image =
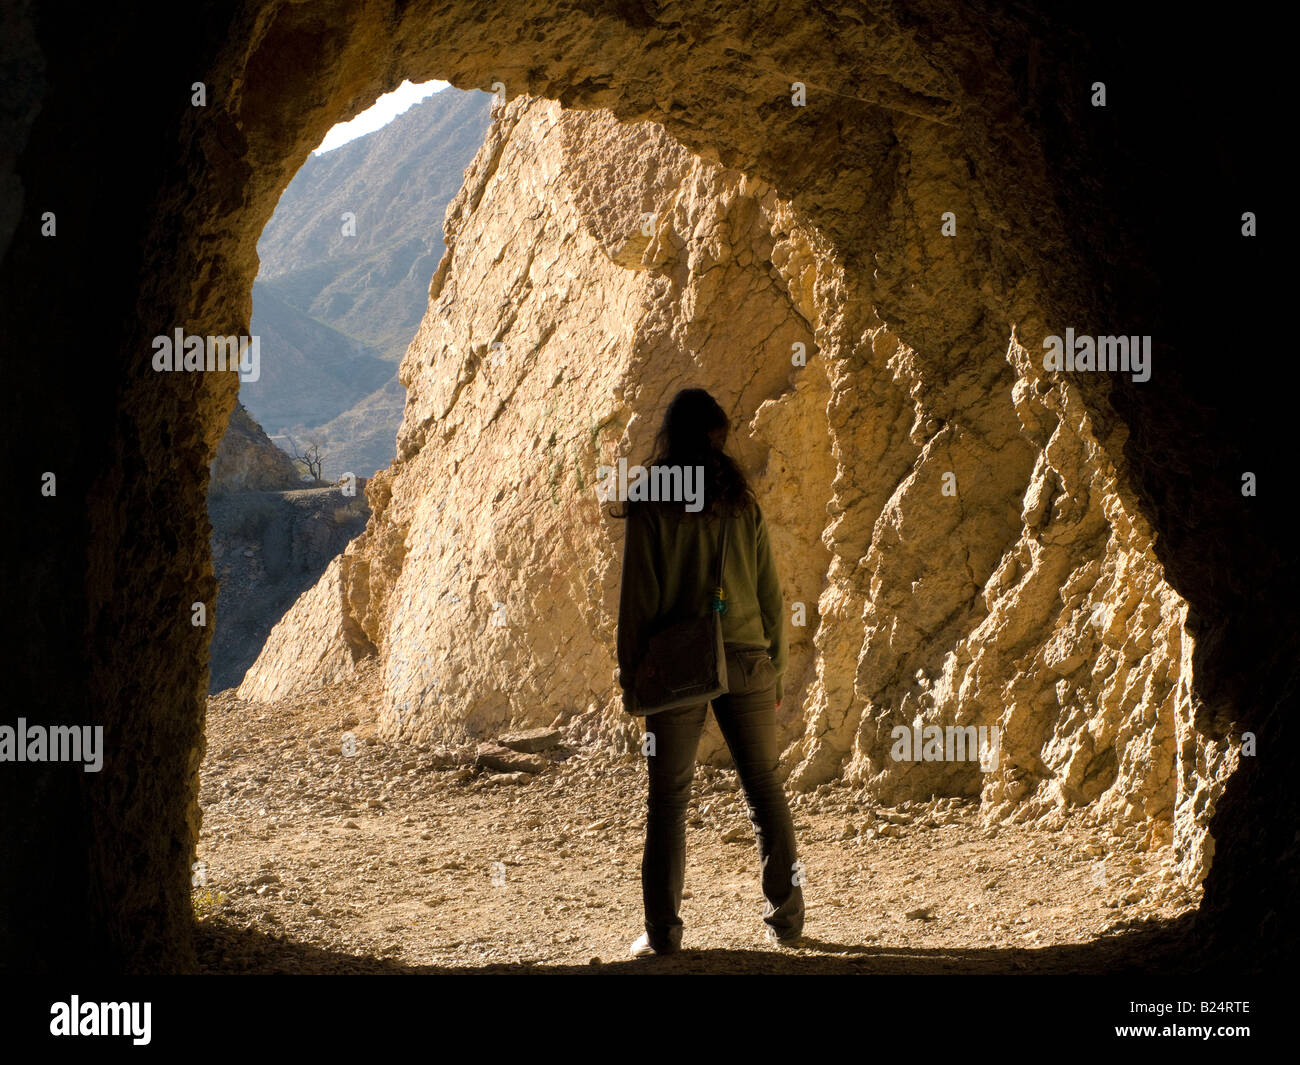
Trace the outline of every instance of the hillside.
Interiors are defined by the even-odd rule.
[[[238,684],[283,613],[324,573],[331,560],[363,529],[370,512],[364,493],[364,479],[358,481],[353,495],[345,495],[345,485],[313,485],[240,404],[233,410],[210,471],[208,506],[213,564],[218,587],[212,618],[209,688],[213,693]]]
[[[370,348],[305,313],[284,300],[275,283],[258,280],[253,286],[253,330],[261,339],[261,379],[241,385],[241,399],[272,437],[295,427],[302,436],[304,428],[332,419],[390,379],[394,368],[373,355]]]
[[[325,450],[327,478],[351,471],[366,477],[391,460],[405,396],[395,372],[427,306],[429,282],[443,253],[442,220],[448,203],[460,189],[464,170],[481,144],[490,119],[488,94],[444,90],[415,105],[382,129],[322,155],[310,156],[283,194],[257,245],[261,266],[254,290],[253,331],[262,337],[262,381],[244,387],[242,399],[271,436],[319,437]],[[353,234],[345,235],[345,215],[354,216]]]
[[[301,488],[303,475],[289,455],[275,445],[240,402],[233,410],[210,470],[209,498],[231,493],[273,491]]]
[[[322,425],[314,426],[296,425],[285,431],[299,444],[308,439],[319,440],[324,454],[323,478],[332,481],[348,471],[363,477],[388,465],[394,456],[394,440],[402,419],[406,392],[394,373],[377,389]]]
[[[335,557],[364,528],[370,512],[362,483],[354,496],[346,496],[340,486],[308,487],[283,491],[243,491],[209,497],[213,565],[218,584],[210,658],[209,691],[216,692],[238,685],[277,622],[305,590],[310,590]]]

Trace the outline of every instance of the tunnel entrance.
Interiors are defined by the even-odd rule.
[[[683,383],[704,386],[735,414],[734,451],[753,479],[773,535],[796,648],[781,727],[784,766],[807,835],[834,837],[808,898],[838,904],[842,935],[869,937],[883,918],[896,945],[945,950],[1076,948],[1116,929],[1172,920],[1193,908],[1202,869],[1191,824],[1176,843],[1175,739],[1190,696],[1182,669],[1182,602],[1165,583],[1141,517],[1127,509],[1100,448],[1043,395],[1047,385],[1013,325],[996,362],[948,352],[936,381],[926,352],[908,346],[866,305],[847,345],[826,334],[825,318],[851,273],[801,213],[762,181],[691,155],[657,126],[522,97],[500,110],[447,215],[447,252],[429,287],[427,312],[402,361],[407,401],[393,462],[373,478],[368,530],[282,620],[234,696],[212,703],[213,715],[257,732],[274,712],[294,715],[310,738],[273,733],[278,770],[243,778],[239,807],[214,794],[212,855],[237,873],[245,897],[218,921],[286,923],[320,947],[322,933],[399,964],[468,964],[505,958],[580,965],[592,942],[562,928],[569,904],[545,905],[536,926],[516,916],[522,948],[483,936],[535,892],[622,916],[622,927],[593,925],[603,952],[635,925],[639,733],[616,698],[612,637],[621,529],[598,507],[598,467],[646,452],[661,409]],[[697,825],[744,843],[744,819],[716,725],[701,751]],[[733,900],[748,848],[723,848],[699,883],[702,906]],[[630,880],[616,903],[593,880],[595,840]],[[226,725],[218,773],[245,765],[247,749]],[[737,921],[709,914],[721,945],[744,945]],[[562,794],[587,813],[546,820],[546,799]],[[352,861],[321,864],[314,831]],[[392,872],[400,853],[418,854],[419,871]],[[868,860],[898,850],[897,861],[873,872]]]
[[[763,395],[752,427],[773,477],[799,477],[782,454],[825,454],[826,512],[791,524],[817,530],[807,558],[824,551],[800,714],[786,757],[791,788],[857,783],[902,805],[954,785],[942,763],[909,777],[887,755],[894,726],[969,724],[1004,728],[1002,775],[980,783],[981,798],[1006,821],[1087,805],[1160,847],[1151,825],[1168,824],[1181,883],[1209,874],[1196,941],[1204,961],[1256,966],[1292,941],[1284,893],[1295,864],[1293,799],[1275,763],[1246,761],[1244,735],[1287,750],[1296,654],[1274,625],[1294,577],[1269,502],[1243,512],[1242,472],[1261,473],[1277,454],[1244,384],[1197,344],[1195,302],[1172,279],[1226,273],[1233,306],[1255,307],[1258,267],[1240,226],[1251,158],[1223,145],[1218,167],[1182,173],[1191,119],[1167,116],[1167,49],[1132,36],[1117,46],[1102,17],[952,11],[842,23],[795,7],[666,20],[649,13],[527,5],[470,19],[415,3],[384,15],[342,4],[243,6],[223,34],[195,33],[183,11],[158,20],[126,14],[92,45],[64,46],[50,15],[27,14],[8,46],[31,60],[61,56],[16,111],[24,211],[68,203],[57,243],[16,218],[1,277],[16,348],[82,352],[85,321],[123,323],[112,347],[67,388],[55,360],[16,360],[15,386],[48,402],[14,416],[32,468],[63,475],[22,528],[30,558],[71,557],[75,565],[35,565],[16,582],[33,608],[15,700],[55,724],[90,714],[105,724],[105,772],[89,784],[34,765],[6,778],[5,853],[31,874],[7,885],[6,912],[30,914],[26,927],[5,929],[14,951],[54,967],[88,955],[107,970],[162,971],[193,968],[191,899],[208,633],[189,619],[215,591],[204,516],[207,470],[236,399],[231,375],[155,374],[149,340],[172,329],[225,337],[247,323],[259,234],[281,190],[326,129],[405,77],[505,92],[522,121],[525,95],[559,102],[563,116],[606,108],[625,127],[652,120],[696,167],[738,174],[723,200],[698,168],[670,206],[639,206],[620,189],[607,203],[570,203],[622,241],[599,247],[614,296],[646,283],[669,311],[682,294],[721,308],[725,268],[749,269],[735,227],[767,225],[774,285],[794,307],[808,337],[771,334],[783,371],[725,361],[735,394]],[[400,546],[429,519],[397,476],[372,486],[377,534],[337,578],[360,634],[418,638],[400,604],[414,573],[440,574]],[[474,328],[475,378],[417,390],[397,456],[414,475],[479,432],[507,429],[495,406],[466,403],[456,437],[436,437],[469,388],[491,397],[493,328]],[[1045,337],[1166,334],[1146,383],[1048,370],[1039,358]],[[101,104],[72,89],[78,77],[132,73],[141,103],[138,127],[124,133]],[[82,182],[66,163],[67,144],[135,161],[157,180],[117,185]],[[672,315],[635,324],[677,355],[709,346],[698,320]],[[563,570],[548,558],[556,600],[600,601],[602,567]],[[1131,109],[1092,110],[1096,67],[1125,71]],[[598,445],[639,441],[630,416],[658,398],[624,390],[625,423],[588,426]],[[381,731],[416,738],[440,719],[398,720],[393,677],[384,678]],[[600,561],[577,507],[541,532],[576,532],[566,560]],[[176,97],[177,71],[155,59],[180,55],[199,68],[207,103]],[[714,228],[641,233],[642,214],[705,217]],[[1205,203],[1234,222],[1207,237],[1162,220],[1196,216]],[[820,391],[820,437],[783,414]],[[573,452],[555,454],[537,491],[557,499]],[[788,397],[762,374],[789,378],[794,343],[811,356]],[[604,135],[595,119],[561,130],[580,148]],[[482,725],[515,717],[509,698],[481,703]],[[1229,93],[1216,101],[1223,130],[1248,109]],[[617,301],[589,309],[621,328]],[[617,183],[623,158],[599,161]],[[474,536],[485,562],[497,540]]]

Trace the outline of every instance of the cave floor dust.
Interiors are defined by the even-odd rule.
[[[268,705],[239,702],[231,691],[210,698],[201,782],[202,829],[193,881],[200,972],[602,971],[617,972],[924,972],[1111,971],[1136,964],[1132,934],[1159,932],[1195,908],[1196,896],[1175,883],[1168,851],[1145,852],[1077,813],[1058,830],[982,824],[977,802],[947,799],[883,809],[852,789],[828,786],[792,799],[807,910],[804,947],[784,951],[765,942],[756,845],[734,772],[698,767],[688,825],[683,952],[669,957],[629,960],[628,945],[641,932],[640,871],[646,777],[640,755],[616,756],[603,747],[563,746],[547,753],[554,764],[525,783],[502,783],[486,770],[432,767],[436,749],[386,741],[376,736],[376,670],[354,680]],[[351,758],[339,750],[345,730],[357,737]]]

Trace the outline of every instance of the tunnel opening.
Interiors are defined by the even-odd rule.
[[[1102,238],[1113,215],[1140,194],[1093,214],[1112,189],[1142,189],[1138,177],[1073,179],[1114,134],[1155,179],[1179,187],[1161,153],[1175,133],[1149,138],[1087,121],[1089,65],[1117,69],[1116,60],[1074,36],[1033,13],[935,12],[932,24],[842,26],[789,11],[760,26],[742,14],[648,27],[607,11],[568,12],[566,30],[541,33],[519,13],[497,12],[448,34],[424,5],[407,5],[386,21],[344,6],[261,5],[243,7],[201,57],[215,104],[209,111],[171,108],[166,90],[142,92],[151,116],[128,146],[163,176],[119,202],[60,177],[68,129],[115,151],[71,88],[50,93],[22,157],[26,182],[104,219],[95,239],[123,248],[123,267],[102,286],[51,258],[24,229],[4,262],[5,303],[24,308],[13,324],[16,344],[77,347],[75,323],[59,321],[49,295],[87,293],[102,321],[128,321],[117,356],[89,369],[81,390],[65,392],[34,359],[15,368],[18,384],[50,396],[72,433],[32,462],[76,471],[78,511],[58,502],[29,525],[34,550],[55,543],[86,563],[65,576],[39,566],[30,576],[68,594],[42,597],[27,638],[34,677],[59,678],[52,692],[26,680],[17,697],[52,717],[82,712],[89,692],[109,734],[107,774],[88,785],[50,776],[14,795],[16,811],[43,801],[47,818],[14,818],[6,827],[5,851],[36,856],[31,882],[51,886],[45,898],[11,882],[9,912],[78,914],[42,947],[51,964],[88,954],[107,969],[166,970],[193,966],[188,882],[195,838],[206,635],[189,625],[190,606],[213,591],[203,516],[205,472],[235,398],[231,382],[174,375],[161,383],[140,358],[162,319],[205,333],[229,333],[229,308],[249,305],[256,233],[313,139],[403,72],[414,79],[439,73],[468,88],[503,83],[582,111],[608,106],[622,122],[655,119],[696,155],[764,182],[806,216],[833,268],[809,276],[826,379],[836,478],[848,492],[829,524],[830,588],[818,594],[821,677],[790,780],[818,787],[846,767],[866,778],[880,776],[885,710],[904,706],[907,628],[885,622],[857,642],[825,625],[828,616],[860,621],[887,552],[870,553],[896,487],[916,493],[948,472],[991,493],[991,521],[1008,520],[1008,495],[1024,489],[1019,513],[1042,529],[1101,516],[1132,550],[1122,569],[1146,574],[1096,614],[1085,592],[1068,609],[1076,639],[1118,637],[1127,617],[1154,616],[1155,632],[1183,627],[1178,602],[1153,583],[1162,565],[1186,598],[1196,639],[1164,644],[1162,674],[1134,669],[1135,684],[1176,673],[1174,718],[1156,713],[1152,737],[1175,736],[1175,778],[1151,791],[1186,811],[1187,870],[1212,873],[1199,943],[1209,958],[1265,957],[1285,942],[1283,906],[1264,901],[1258,921],[1240,904],[1254,879],[1294,866],[1293,807],[1274,767],[1245,779],[1232,774],[1244,730],[1286,749],[1295,656],[1268,636],[1267,615],[1237,628],[1274,561],[1272,512],[1242,521],[1222,475],[1264,453],[1248,432],[1249,406],[1235,392],[1199,426],[1122,381],[1046,378],[1034,356],[1043,337],[1100,320],[1107,304],[1132,314],[1138,299],[1105,282],[1108,262],[1123,259],[1144,279],[1166,265],[1207,261],[1187,236],[1153,251],[1154,238],[1130,227],[1131,249]],[[1171,765],[1129,726],[1123,757],[1085,748],[1034,746],[1039,720],[1021,717],[1034,795],[1045,782],[1066,796]],[[996,381],[1020,426],[996,417],[1012,460],[1030,471],[1015,488],[982,477],[978,451],[965,452],[960,415]],[[970,662],[932,654],[908,705],[925,722],[961,684],[999,676],[1021,648],[967,640]],[[152,62],[183,29],[180,15],[154,23],[125,19],[102,36],[102,57],[79,56],[92,71],[109,62],[141,80],[180,73]],[[884,441],[845,430],[864,418],[862,378],[897,374],[909,382]],[[1173,398],[1211,396],[1217,379],[1181,326]],[[873,501],[843,469],[907,450],[968,461],[971,473],[913,461],[877,474]],[[1180,439],[1220,479],[1201,503],[1168,447]],[[1027,543],[1027,557],[993,571],[999,593],[1013,594],[1041,559]],[[29,826],[53,819],[76,846],[47,854]],[[1065,639],[1039,649],[1068,683],[1074,650]],[[86,632],[89,656],[62,659],[57,633]],[[1252,443],[1216,458],[1214,427],[1227,426]],[[1137,91],[1157,100],[1161,72],[1138,65]],[[1227,557],[1240,564],[1200,575],[1197,557]],[[958,237],[945,247],[941,217],[954,203]],[[46,46],[58,36],[48,22],[33,22],[30,37]],[[810,89],[811,111],[793,109],[793,82]],[[1078,269],[1057,277],[1049,262],[1065,251]],[[666,84],[676,56],[694,77]],[[102,453],[77,448],[82,439],[113,441]],[[1008,782],[999,798],[1018,804],[1020,780]],[[1249,307],[1249,279],[1235,278],[1237,297]],[[734,39],[752,39],[751,55],[734,54]],[[896,506],[895,536],[910,516]]]
[[[904,344],[868,304],[847,339],[828,337],[827,314],[850,274],[820,233],[766,183],[692,155],[656,126],[523,98],[501,110],[447,215],[447,252],[429,288],[429,310],[402,362],[407,401],[394,463],[374,478],[372,521],[333,571],[285,617],[236,694],[257,703],[316,701],[320,730],[307,745],[335,760],[321,775],[334,847],[355,850],[411,781],[451,781],[475,793],[554,775],[582,793],[560,764],[608,749],[614,780],[642,745],[614,696],[611,630],[619,532],[596,504],[597,466],[644,453],[658,413],[681,384],[703,384],[737,415],[736,449],[772,522],[791,611],[808,629],[783,726],[784,768],[810,832],[834,815],[848,858],[822,858],[827,874],[894,901],[897,882],[863,882],[863,851],[923,832],[961,852],[982,883],[967,902],[979,915],[947,948],[1096,942],[1124,916],[1170,919],[1188,911],[1204,866],[1193,839],[1174,852],[1178,720],[1183,602],[1165,583],[1140,516],[1126,509],[1105,454],[1053,395],[1011,323],[995,361],[971,357],[998,332],[969,336],[944,355]],[[445,941],[495,907],[447,883],[510,877],[523,861],[464,843],[451,855],[408,813],[405,844],[444,862],[442,902],[386,926],[377,954],[433,926]],[[702,747],[699,806],[730,834],[726,751],[714,724]],[[1022,863],[1052,871],[989,907],[984,884]],[[527,729],[553,731],[550,757],[473,745]],[[588,829],[565,818],[539,849],[564,855]],[[955,898],[954,869],[922,844],[923,860]],[[523,792],[505,799],[525,825],[538,819]],[[1043,853],[1017,826],[1059,835]],[[350,713],[357,690],[377,700],[377,713]],[[1069,919],[1032,917],[1048,896]],[[588,824],[619,819],[609,795]],[[389,760],[380,778],[362,768],[380,750]],[[436,959],[437,938],[413,949],[424,964]],[[382,867],[388,836],[360,866]],[[1005,831],[1032,857],[993,843]],[[444,905],[458,916],[450,929],[437,923]],[[248,886],[274,872],[246,868]],[[324,679],[303,664],[329,663]]]
[[[555,105],[535,100],[503,109],[448,216],[448,255],[430,289],[428,317],[406,354],[402,380],[410,391],[397,462],[379,474],[373,493],[380,514],[361,543],[283,621],[233,699],[218,698],[208,711],[224,719],[266,721],[266,704],[313,702],[344,735],[316,733],[305,746],[321,799],[338,804],[326,821],[346,824],[388,801],[363,770],[348,774],[394,737],[404,745],[404,777],[444,768],[458,782],[489,767],[505,778],[539,766],[531,750],[480,752],[456,741],[497,738],[510,727],[572,725],[565,738],[610,737],[608,621],[592,620],[617,588],[617,573],[608,573],[608,526],[593,495],[596,467],[627,443],[628,411],[611,388],[574,363],[574,355],[596,342],[613,380],[633,376],[637,359],[663,364],[638,385],[657,391],[634,434],[637,448],[649,443],[650,422],[682,374],[713,374],[710,383],[737,417],[742,460],[756,474],[792,418],[769,410],[762,435],[746,424],[767,393],[796,395],[779,361],[739,388],[725,382],[725,351],[761,326],[785,350],[807,349],[812,337],[766,257],[730,267],[747,280],[745,309],[732,294],[719,312],[716,294],[702,293],[694,324],[699,340],[685,342],[664,329],[633,336],[600,304],[651,300],[659,278],[672,274],[677,289],[690,281],[690,253],[677,246],[698,220],[672,207],[682,188],[701,178],[697,161],[648,123],[626,131],[608,114],[565,117]],[[525,552],[553,538],[568,547],[594,525],[603,530],[597,543],[580,545],[607,569],[594,600],[588,591],[551,595],[557,572],[574,563],[538,567]],[[265,822],[249,826],[248,838],[265,844],[277,820],[274,796],[300,793],[304,778],[271,782],[263,770],[234,776],[267,799],[245,799]],[[486,484],[466,468],[476,454],[506,454],[494,433],[526,434],[531,455]],[[371,692],[376,704],[360,715],[324,705],[318,689],[342,676]],[[736,210],[718,210],[712,228],[735,223],[754,231],[743,239],[770,243],[752,188]],[[218,810],[203,853],[205,881],[196,892],[206,915],[218,883],[211,836],[230,840],[225,810]],[[813,475],[784,442],[766,478],[784,489]],[[506,326],[493,319],[500,306],[467,294],[463,311],[446,296],[471,284],[514,293]],[[250,753],[236,731],[221,730],[213,775],[230,777],[230,763]],[[425,440],[430,420],[418,412],[452,389],[459,411],[436,419],[441,436]],[[517,197],[517,185],[550,177],[544,212]],[[799,508],[798,492],[765,489],[774,518]],[[461,571],[483,574],[485,555],[495,563],[494,586],[477,596]],[[494,645],[456,659],[455,639],[467,629]],[[726,762],[725,750],[715,726],[705,738],[704,762]],[[812,648],[796,633],[794,659],[802,673]],[[523,679],[511,684],[482,670],[483,658],[494,665]],[[386,511],[399,500],[417,515],[394,523]],[[578,625],[554,614],[576,605],[587,612]],[[575,285],[583,264],[593,260],[604,270]],[[577,644],[565,667],[552,666],[564,643]],[[627,160],[618,173],[603,169],[614,149]],[[710,321],[733,316],[736,323],[713,337]],[[468,666],[479,674],[459,691],[452,684]],[[806,385],[796,400],[801,411],[818,400]],[[511,646],[533,663],[525,670],[508,659]],[[205,784],[205,801],[219,807],[225,796]],[[527,249],[494,270],[506,247]],[[816,567],[807,583],[815,622]],[[722,180],[733,194],[744,182],[733,173]],[[512,398],[516,409],[502,416],[502,397]],[[246,891],[268,872],[252,869]],[[272,757],[293,744],[277,738]],[[464,453],[441,443],[464,439]],[[430,645],[429,634],[454,646]],[[539,256],[550,260],[528,275]],[[496,508],[509,497],[513,513]],[[609,208],[611,189],[623,200]],[[334,764],[321,767],[321,748]],[[662,226],[646,221],[663,211]]]

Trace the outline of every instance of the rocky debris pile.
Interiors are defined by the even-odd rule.
[[[553,729],[535,729],[501,736],[496,743],[483,743],[478,746],[475,757],[475,766],[494,771],[494,775],[488,778],[486,783],[516,784],[525,783],[534,775],[542,772],[554,763],[536,753],[556,748],[560,745],[560,733]]]

